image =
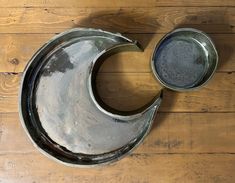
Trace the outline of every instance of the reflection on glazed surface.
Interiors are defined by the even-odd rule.
[[[111,117],[104,114],[96,107],[90,97],[88,89],[88,82],[89,68],[92,62],[97,56],[101,52],[105,49],[113,46],[119,44],[116,39],[110,39],[102,37],[96,39],[77,39],[73,44],[65,45],[57,49],[47,60],[37,86],[36,97],[36,105],[39,118],[42,126],[50,138],[57,143],[63,146],[69,150],[76,153],[93,154],[99,154],[112,151],[125,145],[130,141],[138,137],[150,122],[149,121],[155,113],[155,108],[148,111],[139,118],[125,123],[121,123]]]

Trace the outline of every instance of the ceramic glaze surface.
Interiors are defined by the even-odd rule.
[[[88,29],[75,29],[55,37],[40,50],[35,55],[27,67],[24,73],[21,91],[21,98],[20,106],[23,124],[33,141],[43,152],[64,163],[71,165],[95,165],[117,160],[131,150],[140,143],[149,130],[153,121],[155,112],[160,104],[161,100],[160,98],[152,102],[150,106],[144,110],[129,116],[120,114],[116,115],[102,107],[102,103],[96,100],[93,89],[96,82],[90,78],[96,75],[97,61],[102,62],[104,54],[110,55],[112,51],[116,52],[121,48],[129,48],[139,51],[140,49],[135,43],[119,34],[114,34],[100,30]]]
[[[155,66],[159,75],[167,84],[180,87],[191,87],[201,79],[204,75],[206,69],[207,57],[206,53],[199,43],[193,39],[174,39],[171,37],[159,47],[159,52],[154,58],[156,61]]]
[[[218,61],[218,55],[214,45],[210,38],[206,34],[201,31],[195,29],[189,28],[179,28],[165,35],[162,39],[157,45],[154,51],[152,59],[152,68],[155,75],[158,80],[166,87],[173,90],[180,91],[194,89],[199,87],[205,84],[211,77],[215,71]]]

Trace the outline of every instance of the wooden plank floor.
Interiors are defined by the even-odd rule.
[[[78,0],[0,0],[0,183],[94,183],[118,182],[123,183],[173,183],[177,182],[194,183],[202,182],[211,183],[235,183],[235,177],[235,0],[139,0],[122,0],[118,1]],[[142,53],[123,53],[112,56],[104,63],[98,76],[97,85],[101,96],[106,103],[116,108],[128,110],[138,108],[152,99],[161,87],[152,75],[149,65],[151,55],[154,47],[164,34],[175,28],[184,26],[198,28],[208,33],[213,39],[219,52],[220,60],[219,66],[211,82],[199,91],[180,93],[165,90],[164,99],[151,131],[143,143],[129,156],[111,165],[92,169],[81,169],[67,167],[54,162],[43,156],[36,150],[28,139],[19,122],[17,102],[19,84],[23,70],[28,61],[35,51],[54,35],[69,28],[80,27],[87,27],[102,28],[109,31],[120,32],[132,39],[138,40],[145,49]]]

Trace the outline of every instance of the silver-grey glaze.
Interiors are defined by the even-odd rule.
[[[102,107],[102,104],[95,99],[92,87],[96,83],[90,78],[98,59],[109,50],[115,49],[124,46],[139,49],[138,44],[120,35],[93,29],[74,29],[55,37],[37,52],[28,65],[24,73],[21,89],[20,104],[20,110],[23,125],[34,143],[43,153],[67,165],[91,165],[102,164],[117,160],[138,145],[149,131],[156,111],[162,99],[158,98],[154,101],[144,110],[130,115],[114,114]]]

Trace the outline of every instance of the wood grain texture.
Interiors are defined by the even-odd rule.
[[[235,120],[234,122],[235,113],[158,113],[151,131],[144,141],[132,154],[150,154],[155,153],[159,154],[168,153],[176,154],[183,153],[188,153],[192,154],[199,153],[235,153]],[[19,121],[18,113],[0,113],[0,155],[12,153],[12,154],[37,152],[37,150],[28,139]]]
[[[45,8],[52,7],[56,8],[75,7],[83,8],[94,7],[104,7],[108,8],[113,7],[149,7],[170,6],[223,6],[235,6],[235,4],[234,0],[228,0],[224,1],[218,0],[212,0],[208,1],[202,0],[150,0],[145,1],[139,0],[118,0],[120,1],[114,0],[112,1],[108,0],[104,0],[100,2],[98,4],[96,0],[89,0],[85,1],[81,0],[69,0],[71,1],[63,0],[55,0],[57,1],[51,0],[20,0],[22,1],[14,0],[8,0],[6,4],[6,0],[0,0],[0,7],[47,7]]]
[[[214,77],[207,86],[197,91],[185,92],[175,92],[167,90],[164,90],[163,95],[163,101],[160,107],[160,112],[234,112],[235,106],[235,81],[234,79],[235,73],[216,73]],[[130,110],[135,109],[142,106],[155,97],[161,87],[152,74],[145,73],[145,74],[126,73],[120,74],[104,74],[106,73],[100,75],[97,80],[97,87],[101,97],[105,103],[117,109]]]
[[[0,111],[12,111],[17,110],[18,106],[17,104],[18,100],[17,95],[18,95],[19,77],[16,75],[1,73],[0,76],[0,108],[1,109]]]
[[[197,91],[187,92],[174,92],[167,90],[164,91],[164,98],[160,110],[162,112],[235,112],[235,82],[234,77],[235,73],[216,73],[214,77],[210,82],[210,83],[203,88]],[[162,88],[151,73],[144,73],[140,74],[136,73],[99,73],[97,80],[97,87],[101,97],[105,103],[117,109],[130,110],[136,109],[151,101],[159,91]],[[17,97],[20,75],[10,74],[0,74],[0,112],[18,112],[17,103],[18,99]]]
[[[73,183],[88,183],[92,182],[99,183],[107,182],[111,183],[122,182],[134,183],[138,182],[142,183],[147,182],[156,182],[160,183],[173,182],[182,182],[193,183],[204,182],[233,183],[235,178],[235,154],[209,154],[193,155],[189,154],[173,155],[169,154],[161,155],[152,154],[144,155],[135,155],[129,156],[114,165],[93,169],[79,169],[66,167],[52,161],[37,153],[31,154],[11,154],[1,155],[0,162],[0,180],[3,182],[19,182],[30,183],[34,182],[41,183],[53,183],[55,182],[60,183],[64,182]]]
[[[105,0],[101,1],[93,0],[0,0],[0,129],[0,183],[91,183],[157,183],[235,183],[235,177],[235,49],[235,0],[229,0],[129,0]],[[163,101],[150,133],[139,147],[130,155],[112,165],[93,169],[70,168],[56,163],[42,155],[32,145],[21,126],[18,115],[18,92],[21,73],[32,55],[48,40],[54,35],[68,29],[77,27],[86,27],[101,28],[108,31],[119,32],[134,40],[138,40],[145,49],[143,53],[126,52],[111,56],[102,66],[97,81],[97,86],[101,96],[105,102],[114,108],[128,110],[135,109],[149,102],[161,88],[151,73],[149,63],[154,46],[164,34],[178,27],[193,27],[204,31],[210,35],[215,43],[219,53],[219,66],[214,77],[206,87],[194,92],[172,92],[165,89]]]
[[[210,83],[206,86],[200,90],[192,92],[183,92],[179,93],[166,90],[164,91],[162,104],[159,111],[166,112],[209,112],[234,112],[235,104],[235,100],[234,91],[235,87],[234,78],[234,73],[229,74],[225,73],[216,73],[216,74]],[[113,107],[120,110],[128,110],[135,109],[145,104],[152,99],[161,88],[158,82],[157,82],[152,74],[137,74],[133,73],[129,74],[128,73],[118,74],[104,74],[106,73],[100,75],[97,80],[97,87],[101,97],[104,101],[104,102]]]
[[[0,49],[0,72],[22,72],[27,63],[36,51],[46,42],[55,35],[53,34],[1,34],[0,45],[2,45]],[[125,52],[114,55],[107,59],[101,68],[101,72],[137,72],[135,73],[151,72],[150,65],[151,56],[153,52],[154,48],[156,44],[165,34],[126,34],[124,35],[134,40],[138,40],[144,48],[144,52]],[[234,45],[235,39],[235,34],[210,34],[216,46],[220,56],[218,69],[216,70],[219,72],[230,72],[235,71],[235,49]]]
[[[157,7],[155,8],[84,8],[8,8],[2,8],[0,12],[0,33],[52,33],[61,32],[67,29],[77,27],[87,27],[100,28],[111,31],[125,33],[165,33],[175,28],[184,26],[198,28],[208,33],[234,33],[235,29],[235,7],[203,7],[199,8],[195,7]]]
[[[235,112],[235,92],[234,73],[226,74],[228,73],[216,73],[214,77],[207,86],[197,91],[185,92],[175,92],[167,90],[163,91],[163,101],[160,107],[161,112]],[[120,110],[128,110],[135,109],[145,104],[156,96],[161,87],[152,74],[146,73],[139,74],[133,73],[124,73],[122,74],[116,73],[109,74],[103,73],[97,80],[97,87],[101,97],[104,101],[104,102],[113,107]]]

